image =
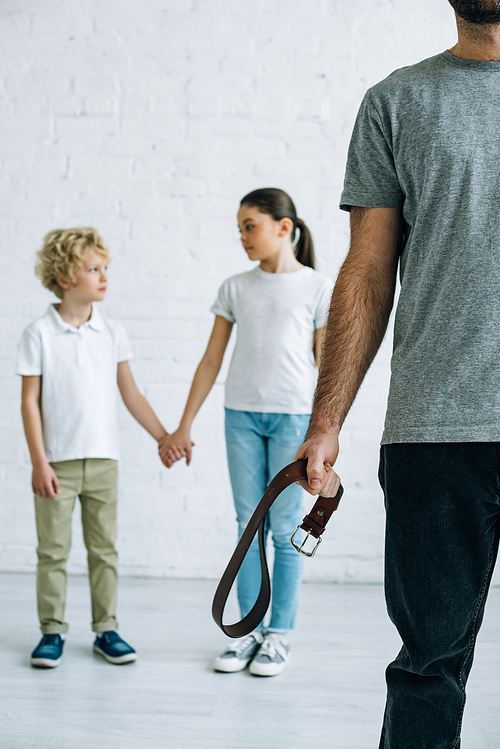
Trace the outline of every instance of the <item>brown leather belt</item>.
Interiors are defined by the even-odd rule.
[[[226,635],[235,638],[247,635],[257,627],[265,616],[270,602],[271,586],[265,548],[265,522],[268,511],[281,492],[294,482],[307,479],[307,459],[301,459],[287,466],[275,476],[268,487],[245,529],[220,581],[213,600],[212,613],[214,620]],[[242,563],[257,532],[261,567],[261,587],[255,604],[250,612],[237,623],[229,625],[223,624],[223,612],[230,592]],[[341,485],[336,495],[330,498],[319,496],[311,511],[297,528],[290,540],[295,549],[306,556],[313,556],[321,540],[321,536],[331,516],[338,506],[344,489]],[[304,547],[310,535],[318,541],[311,551],[306,551]],[[306,536],[300,545],[295,542],[295,537],[300,528],[306,532]]]

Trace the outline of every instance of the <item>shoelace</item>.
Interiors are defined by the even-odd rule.
[[[259,651],[259,656],[262,655],[269,657],[272,661],[278,655],[285,660],[287,655],[286,650],[278,635],[270,633],[266,636],[262,645]]]
[[[233,652],[236,654],[240,654],[249,647],[252,641],[259,642],[258,638],[251,634],[245,638],[237,645],[229,649],[229,652]]]
[[[118,634],[117,632],[111,632],[103,634],[103,637],[109,645],[113,642],[119,641],[121,639]]]

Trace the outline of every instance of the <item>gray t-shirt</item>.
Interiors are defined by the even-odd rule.
[[[310,414],[317,375],[313,352],[315,331],[325,325],[333,285],[330,279],[307,266],[290,273],[268,273],[257,266],[253,270],[229,278],[222,285],[211,311],[237,325],[237,339],[226,382],[225,395],[225,408],[243,411],[271,413]]]
[[[402,207],[407,227],[400,262],[401,292],[396,312],[391,381],[383,443],[487,441],[500,441],[500,62],[466,61],[445,52],[413,66],[400,69],[368,91],[361,106],[351,141],[341,207]]]

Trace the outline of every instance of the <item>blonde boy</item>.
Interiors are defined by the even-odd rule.
[[[46,313],[26,328],[20,341],[17,372],[22,378],[22,415],[33,468],[32,485],[34,491],[38,540],[37,597],[42,639],[31,655],[31,665],[41,667],[56,667],[61,660],[67,624],[64,620],[66,588],[66,564],[71,542],[71,517],[76,497],[80,498],[84,539],[87,550],[92,607],[92,628],[96,635],[93,650],[115,665],[136,660],[136,651],[121,639],[116,630],[117,554],[115,549],[116,523],[118,438],[116,420],[116,382],[127,408],[137,421],[158,441],[168,435],[145,398],[138,391],[128,364],[131,353],[125,330],[120,323],[104,318],[93,303],[104,300],[108,281],[109,251],[97,231],[91,227],[51,231],[46,235],[36,268],[44,286],[54,292],[61,302],[50,305]]]

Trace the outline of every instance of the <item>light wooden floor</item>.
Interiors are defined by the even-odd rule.
[[[211,671],[210,661],[226,641],[211,620],[210,609],[214,583],[197,581],[122,579],[120,591],[121,633],[137,648],[140,658],[135,664],[116,668],[91,653],[88,590],[85,578],[70,578],[68,615],[71,625],[61,666],[51,672],[29,668],[28,654],[39,638],[34,607],[34,579],[32,575],[1,574],[0,587],[0,748],[35,747],[39,749],[299,749],[377,749],[384,700],[383,668],[399,648],[398,638],[386,616],[381,586],[304,584],[299,624],[293,640],[293,662],[280,677],[260,679],[247,674],[217,674]],[[491,594],[469,686],[469,702],[465,718],[463,749],[500,749],[500,638],[499,633],[500,589],[494,588]]]

